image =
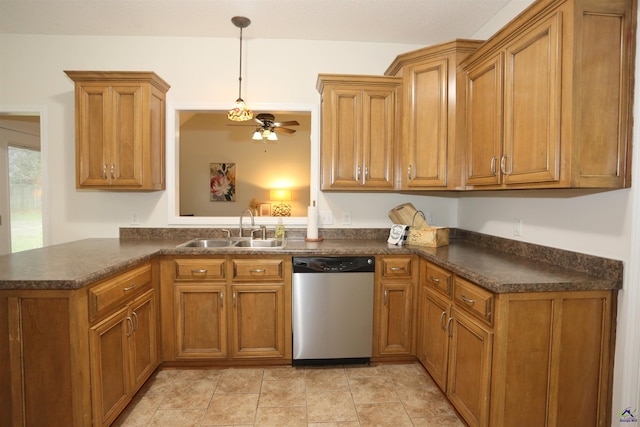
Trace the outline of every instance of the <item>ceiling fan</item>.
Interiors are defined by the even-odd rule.
[[[257,115],[253,119],[258,125],[254,133],[252,139],[257,140],[277,140],[276,132],[282,132],[290,134],[297,132],[284,126],[298,126],[299,122],[294,120],[290,121],[278,122],[275,121],[275,116],[270,113],[261,113]],[[249,124],[238,124],[237,126],[253,126]],[[233,126],[235,125],[231,124],[229,125]]]

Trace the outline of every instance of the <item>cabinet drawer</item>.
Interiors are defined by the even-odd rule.
[[[225,280],[225,269],[226,261],[223,257],[222,259],[179,259],[175,261],[175,279],[178,281],[208,281]]]
[[[249,280],[254,281],[283,280],[283,271],[284,261],[281,259],[232,259],[233,271],[233,280]]]
[[[463,279],[456,277],[454,287],[454,303],[461,308],[478,317],[491,325],[493,320],[494,297],[492,293],[481,288]]]
[[[426,275],[424,281],[427,287],[438,291],[449,298],[452,298],[452,285],[453,275],[452,273],[433,264],[427,262]]]
[[[402,279],[407,279],[413,277],[413,259],[409,257],[395,257],[391,258],[382,258],[382,277],[384,278],[391,279],[395,278]]]
[[[150,288],[152,279],[151,268],[150,264],[145,264],[131,270],[116,276],[94,287],[89,290],[89,310],[90,318],[93,319],[107,310],[119,304],[124,302],[141,291]]]

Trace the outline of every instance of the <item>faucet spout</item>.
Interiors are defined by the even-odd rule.
[[[251,209],[246,208],[241,214],[239,220],[239,237],[243,237],[243,220],[245,213],[248,213],[250,217],[251,221],[251,225],[252,229],[255,225],[255,223],[253,213]]]

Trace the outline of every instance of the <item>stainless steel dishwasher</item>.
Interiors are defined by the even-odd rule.
[[[374,279],[375,257],[293,257],[293,314],[292,318],[293,338],[293,365],[325,363],[368,363],[372,353]]]

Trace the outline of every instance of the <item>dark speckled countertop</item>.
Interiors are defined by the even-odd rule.
[[[9,255],[0,256],[0,290],[29,289],[77,289],[160,255],[261,254],[306,255],[344,255],[419,254],[428,260],[496,293],[519,292],[618,289],[622,287],[623,262],[614,260],[513,241],[456,229],[451,230],[450,245],[436,248],[388,245],[386,241],[387,229],[368,229],[324,230],[322,242],[307,242],[294,231],[288,231],[289,237],[285,248],[280,250],[224,248],[177,248],[176,246],[194,237],[218,237],[217,235],[203,236],[202,231],[179,229],[121,229],[120,238],[102,238],[82,240]]]

